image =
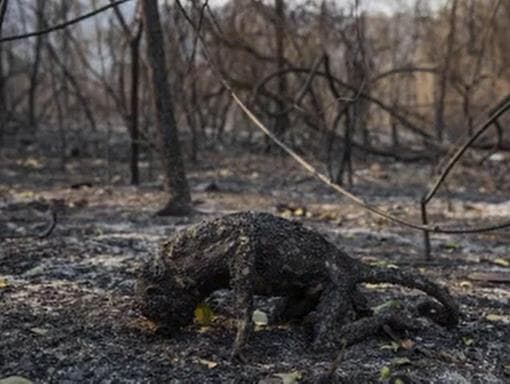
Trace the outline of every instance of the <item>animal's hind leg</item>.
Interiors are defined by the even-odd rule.
[[[356,317],[357,319],[373,315],[373,312],[369,305],[367,300],[365,296],[361,293],[357,287],[351,292],[352,298],[352,304],[356,313]]]
[[[251,319],[253,308],[253,275],[255,271],[255,250],[251,239],[247,236],[240,236],[237,240],[239,243],[235,251],[234,263],[230,266],[231,284],[234,292],[236,316],[237,316],[237,333],[232,352],[232,357],[240,357],[240,353],[246,342],[253,327]]]

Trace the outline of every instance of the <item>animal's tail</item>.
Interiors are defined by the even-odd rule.
[[[448,289],[439,286],[417,272],[408,272],[397,269],[389,269],[367,266],[361,270],[361,277],[359,282],[374,283],[372,284],[383,283],[387,283],[400,285],[409,288],[421,290],[436,299],[442,304],[443,310],[444,322],[446,326],[454,326],[458,324],[460,313],[457,305],[447,290]]]

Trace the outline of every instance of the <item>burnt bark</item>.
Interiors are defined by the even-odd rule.
[[[130,105],[130,125],[129,129],[131,144],[130,168],[131,174],[131,185],[139,185],[139,122],[138,114],[139,110],[139,62],[140,64],[139,55],[140,45],[142,30],[142,25],[140,24],[134,36],[130,40],[130,46],[131,66],[130,70],[131,76]]]
[[[435,128],[436,138],[439,142],[443,142],[445,121],[444,115],[445,111],[445,103],[448,79],[450,72],[450,67],[453,54],[453,47],[455,39],[456,29],[457,0],[453,0],[450,12],[449,21],[449,30],[446,43],[446,51],[444,54],[444,60],[439,77],[438,91],[435,109]]]
[[[162,29],[160,19],[157,0],[141,0],[147,50],[147,54],[150,70],[150,79],[152,84],[153,100],[155,106],[156,120],[160,136],[160,153],[165,174],[165,186],[169,196],[167,203],[157,214],[164,215],[184,215],[191,212],[191,199],[179,143],[172,96],[170,90],[167,77],[166,62]]]
[[[284,46],[285,40],[285,5],[284,0],[275,0],[275,14],[276,12],[275,29],[276,55],[277,63],[277,70],[281,72],[284,68],[286,63]],[[287,98],[288,87],[286,75],[282,73],[278,78],[277,92],[278,96],[277,107],[277,111],[278,115],[275,122],[275,132],[278,137],[282,137],[288,129],[289,121],[288,113],[286,111],[287,108],[284,100]]]
[[[3,138],[6,121],[6,113],[7,109],[6,104],[6,96],[5,85],[6,77],[4,73],[3,58],[4,51],[1,43],[0,45],[0,148],[4,147],[3,146]],[[7,9],[8,0],[0,0],[0,39],[2,36],[2,27],[4,19]]]
[[[29,127],[32,133],[36,133],[38,124],[36,114],[36,105],[35,101],[38,84],[39,71],[41,60],[41,56],[43,41],[43,36],[37,36],[34,49],[34,56],[30,76],[30,82],[28,102],[29,116]],[[44,12],[45,0],[37,0],[36,4],[37,30],[42,30],[45,24],[44,17]]]

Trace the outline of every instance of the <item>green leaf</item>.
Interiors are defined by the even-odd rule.
[[[302,374],[298,371],[292,371],[294,372],[286,373],[281,373],[275,374],[273,375],[282,379],[283,384],[293,384],[300,380],[302,378]]]
[[[396,358],[392,360],[392,365],[395,366],[399,367],[397,366],[407,365],[412,363],[410,359],[406,357],[399,357],[401,358]]]
[[[211,309],[207,304],[203,303],[199,303],[195,309],[194,312],[194,322],[200,325],[205,326],[209,325],[211,322],[213,317],[213,313]]]
[[[375,307],[373,307],[373,310],[375,314],[381,313],[382,311],[390,309],[398,309],[401,307],[400,302],[399,300],[389,300]]]
[[[400,346],[401,345],[397,342],[393,341],[389,344],[387,344],[380,347],[381,350],[390,350],[394,352],[396,352],[399,350]]]
[[[381,380],[385,380],[389,379],[391,375],[391,371],[390,367],[386,366],[385,366],[380,369],[380,378]]]
[[[449,242],[445,244],[445,248],[448,249],[454,250],[460,248],[460,244],[455,242]]]

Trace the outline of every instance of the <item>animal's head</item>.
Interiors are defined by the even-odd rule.
[[[153,321],[166,331],[171,333],[177,329],[192,322],[193,318],[193,314],[197,301],[195,293],[188,288],[184,282],[165,272],[161,265],[155,263],[144,267],[136,285],[136,291],[137,305],[144,316]]]

